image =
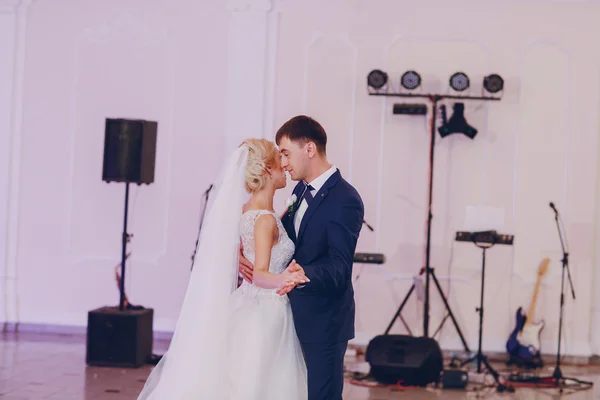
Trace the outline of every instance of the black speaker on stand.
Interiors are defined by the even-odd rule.
[[[88,315],[86,361],[88,365],[106,366],[137,367],[147,363],[152,359],[153,327],[153,309],[130,305],[125,299],[125,284],[126,248],[131,235],[127,233],[129,197],[129,183],[150,184],[154,182],[155,160],[158,122],[134,119],[115,119],[107,118],[105,124],[105,135],[102,177],[103,181],[125,183],[125,197],[121,260],[120,297],[118,307],[103,307],[90,311]]]

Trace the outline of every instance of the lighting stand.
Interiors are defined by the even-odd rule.
[[[574,381],[589,388],[593,387],[593,382],[585,381],[570,377],[565,377],[563,374],[560,366],[561,362],[561,342],[562,338],[563,316],[565,281],[565,270],[566,270],[573,300],[575,300],[575,293],[573,284],[571,278],[568,260],[568,250],[565,246],[566,237],[566,233],[561,230],[559,222],[559,214],[553,203],[550,203],[550,207],[554,210],[557,229],[563,254],[562,263],[561,286],[559,314],[559,325],[558,346],[556,360],[556,365],[552,376],[553,384],[559,388],[560,393],[562,393],[565,386],[567,386],[565,382],[568,380]],[[565,241],[563,240],[563,236],[565,237]]]
[[[424,98],[428,100],[432,103],[432,112],[430,136],[429,163],[429,182],[428,203],[427,226],[426,257],[425,267],[420,270],[419,275],[425,274],[425,296],[424,307],[423,336],[429,337],[430,284],[430,278],[433,280],[458,333],[462,342],[466,352],[471,353],[467,344],[438,281],[433,269],[430,265],[431,237],[433,188],[434,157],[436,126],[436,117],[438,102],[445,99],[475,100],[486,101],[501,100],[497,97],[485,96],[469,96],[438,94],[393,93],[385,92],[370,92],[369,95],[376,96],[406,97],[411,98]],[[390,323],[385,333],[388,334],[396,318],[398,318],[409,297],[415,289],[415,285],[413,284],[407,294]]]

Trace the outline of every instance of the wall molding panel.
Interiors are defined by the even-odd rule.
[[[328,131],[328,158],[358,190],[365,204],[365,218],[375,231],[362,230],[357,252],[383,252],[388,262],[381,266],[354,265],[357,344],[367,344],[371,337],[382,333],[425,262],[431,103],[416,99],[368,96],[366,77],[372,69],[386,70],[392,90],[400,90],[400,77],[406,70],[416,70],[422,77],[421,93],[449,93],[448,77],[461,70],[470,77],[469,95],[483,95],[483,77],[498,72],[506,82],[502,102],[465,102],[465,119],[479,131],[473,140],[459,134],[435,138],[431,244],[431,263],[469,345],[477,343],[479,294],[481,279],[481,251],[475,245],[454,243],[455,232],[468,229],[468,207],[488,207],[503,216],[502,232],[515,235],[515,245],[491,248],[486,261],[484,349],[501,352],[514,323],[516,308],[529,306],[539,263],[546,256],[552,260],[537,301],[536,319],[544,319],[543,353],[554,354],[557,340],[561,250],[549,201],[557,205],[569,238],[571,270],[578,299],[565,301],[564,351],[571,356],[600,352],[600,305],[599,284],[600,177],[600,52],[590,51],[589,38],[600,18],[600,1],[507,1],[494,7],[469,0],[458,5],[438,0],[424,5],[387,0],[209,0],[198,2],[156,0],[145,6],[71,0],[0,0],[0,188],[0,313],[0,322],[84,326],[87,310],[118,300],[113,268],[119,260],[125,185],[101,182],[103,129],[106,116],[159,120],[155,184],[131,188],[129,230],[133,234],[126,292],[133,303],[155,308],[155,330],[169,332],[174,328],[187,285],[205,189],[212,183],[223,159],[247,137],[273,139],[278,126],[297,114],[314,116]],[[423,300],[413,295],[402,312],[414,335],[422,329]],[[451,322],[447,321],[437,339],[443,348],[458,350],[461,346]],[[394,103],[426,104],[428,116],[393,115]],[[446,314],[435,287],[431,299],[431,327],[437,327]],[[295,182],[288,181],[288,187],[276,193],[274,207],[280,211]],[[450,118],[455,100],[443,101]],[[391,333],[406,333],[399,322]]]
[[[0,197],[2,233],[2,242],[0,246],[2,250],[2,264],[1,281],[3,286],[0,313],[0,320],[9,321],[19,321],[19,307],[18,236],[19,230],[21,147],[23,108],[23,87],[26,50],[27,13],[34,0],[19,1],[15,0],[1,0],[0,5],[0,30],[2,58],[6,60],[6,68],[0,72],[1,84],[4,90],[0,90],[0,97],[1,127],[0,131],[2,147],[6,152],[2,158],[6,163],[0,167],[0,181],[6,189]]]

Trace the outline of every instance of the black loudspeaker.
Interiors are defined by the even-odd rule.
[[[443,357],[439,345],[434,339],[423,337],[416,337],[401,335],[379,335],[369,342],[366,352],[366,360],[371,366],[370,374],[376,381],[386,384],[395,384],[399,382],[405,386],[424,386],[433,382],[438,383],[443,369]]]
[[[126,309],[120,312],[119,307],[104,307],[88,312],[86,359],[88,365],[98,366],[137,367],[147,364],[152,354],[153,338],[153,309]]]
[[[141,184],[149,184],[154,182],[155,159],[157,135],[157,122],[152,121],[125,119],[113,119],[107,118],[105,124],[105,135],[103,169],[102,179],[107,182],[127,182]]]

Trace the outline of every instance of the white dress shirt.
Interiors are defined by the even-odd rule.
[[[310,185],[314,188],[311,192],[313,197],[321,188],[330,177],[337,171],[336,167],[332,165],[329,169],[322,174],[311,182],[306,182],[306,184]],[[308,207],[307,201],[303,198],[301,203],[295,215],[294,220],[294,224],[296,235],[298,235],[302,219]],[[299,197],[302,197],[303,193],[302,191]]]

